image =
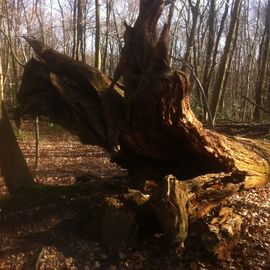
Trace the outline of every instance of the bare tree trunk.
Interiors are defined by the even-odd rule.
[[[213,77],[214,70],[216,65],[216,61],[218,53],[218,47],[220,42],[221,36],[223,32],[225,24],[226,19],[228,15],[229,7],[229,1],[226,1],[225,4],[225,8],[221,21],[218,33],[217,34],[217,35],[213,52],[212,61],[211,67],[209,73],[209,77],[204,86],[204,90],[209,93],[210,83]]]
[[[78,61],[78,56],[77,39],[77,26],[76,28],[77,24],[77,0],[74,0],[73,7],[73,24],[72,22],[73,26],[73,40],[72,57],[73,59],[77,59]]]
[[[211,111],[213,118],[213,122],[215,123],[216,118],[219,106],[222,93],[222,89],[224,89],[225,83],[225,75],[228,68],[228,65],[232,56],[232,45],[237,34],[236,31],[240,13],[241,9],[242,0],[236,0],[234,4],[234,6],[232,14],[228,36],[227,36],[223,54],[219,68],[217,73],[217,77],[215,82],[213,92],[211,106]]]
[[[40,150],[39,147],[40,138],[39,129],[39,119],[38,115],[35,119],[35,168],[37,169],[39,165]]]
[[[106,0],[106,31],[105,38],[104,51],[102,65],[102,70],[105,74],[106,72],[106,68],[107,58],[108,50],[109,40],[110,26],[111,8],[111,0]]]
[[[63,53],[66,54],[67,54],[67,45],[66,30],[65,22],[64,11],[61,3],[60,0],[56,0],[58,1],[58,5],[60,9],[61,17],[62,21],[61,22],[62,27],[63,39]]]
[[[267,64],[269,63],[270,47],[270,0],[268,0],[267,8],[266,9],[265,28],[263,37],[261,43],[260,47],[260,51],[258,63],[258,74],[256,86],[255,101],[255,103],[259,106],[255,106],[254,115],[253,114],[254,120],[259,121],[261,116],[261,112],[260,107],[262,107],[262,102],[263,90],[266,82],[266,78]]]
[[[195,5],[193,4],[191,0],[188,1],[192,12],[192,26],[188,37],[186,46],[186,50],[185,54],[183,58],[185,63],[187,63],[189,66],[190,64],[190,55],[194,46],[195,46],[194,42],[195,38],[195,33],[199,16],[199,14],[200,0],[197,0]],[[186,67],[184,64],[181,70],[186,71]]]
[[[77,35],[76,42],[77,40],[76,50],[77,60],[81,59],[84,63],[86,59],[85,50],[85,29],[86,27],[85,22],[86,4],[85,0],[77,0],[77,23],[76,28],[77,26],[77,32],[76,30]]]
[[[205,91],[205,95],[206,95],[208,102],[209,100],[209,89],[206,84],[209,84],[210,78],[210,74],[213,58],[212,58],[214,46],[215,44],[215,28],[214,30],[215,22],[216,2],[215,0],[211,0],[208,22],[208,36],[207,49],[205,59],[204,72],[203,74],[202,85]],[[204,116],[205,120],[209,119],[206,114],[207,114],[207,108],[204,108]]]
[[[245,37],[247,40],[251,40],[251,42],[249,50],[249,54],[247,60],[245,79],[244,83],[243,81],[245,91],[243,90],[241,94],[243,96],[249,99],[251,98],[252,91],[252,86],[250,83],[246,83],[251,81],[252,77],[252,71],[254,67],[254,62],[256,50],[256,41],[258,37],[259,29],[260,5],[258,8],[256,24],[255,31],[255,37],[252,41],[251,39],[249,30],[247,33],[247,36]],[[242,116],[241,118],[244,122],[247,118],[247,113],[248,103],[247,99],[244,98],[243,105]],[[248,10],[248,5],[247,8]]]
[[[96,16],[96,28],[95,45],[95,67],[98,69],[102,68],[101,67],[101,31],[101,26],[100,9],[100,0],[95,0]]]
[[[237,26],[236,24],[235,34],[232,41],[231,48],[231,54],[228,58],[228,61],[227,68],[225,71],[224,78],[224,82],[221,89],[220,88],[221,95],[220,100],[220,104],[224,104],[224,99],[226,91],[227,84],[232,71],[231,69],[233,58],[233,57],[237,43],[237,38],[239,26],[239,20],[236,22]],[[237,80],[233,87],[236,89],[238,89],[238,86],[239,80]],[[220,108],[222,108],[221,105]]]
[[[14,43],[11,41],[13,40],[11,35],[12,31],[12,22],[11,20],[12,16],[10,16],[10,12],[8,4],[9,3],[5,0],[5,10],[7,18],[8,18],[7,23],[7,34],[1,31],[4,34],[8,41],[11,53],[12,53],[11,64],[14,78],[13,83],[14,81],[15,90],[17,93],[19,86],[18,69],[16,61],[16,58],[18,61],[18,58],[16,56],[16,51],[14,51]]]
[[[2,65],[2,61],[1,60],[3,59],[0,59],[0,99],[3,100],[4,100],[4,77]],[[1,46],[1,42],[0,44]]]
[[[40,35],[42,36],[40,36],[42,41],[44,42],[45,41],[43,25],[42,19],[41,19],[39,14],[38,11],[38,0],[36,0],[35,5],[35,14],[39,24]]]

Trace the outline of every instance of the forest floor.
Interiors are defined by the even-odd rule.
[[[35,156],[34,125],[28,122],[17,135],[22,150],[39,186],[34,189],[22,191],[19,195],[9,196],[2,178],[0,178],[0,269],[7,270],[23,269],[27,270],[36,269],[80,269],[84,270],[97,269],[119,270],[130,269],[140,270],[147,269],[189,269],[193,270],[206,269],[270,269],[270,184],[260,189],[244,191],[231,197],[229,202],[243,219],[241,240],[228,260],[221,262],[217,261],[200,249],[199,244],[192,249],[186,249],[182,257],[178,257],[163,248],[158,241],[142,239],[131,249],[127,249],[112,258],[100,244],[89,239],[83,229],[83,223],[95,207],[97,202],[93,203],[93,198],[106,196],[106,190],[99,191],[89,184],[76,184],[76,178],[88,173],[100,181],[106,181],[112,177],[125,176],[126,172],[115,164],[111,163],[107,154],[101,149],[95,146],[85,146],[79,143],[76,137],[67,134],[60,129],[46,124],[41,125],[40,160],[38,169],[34,169]],[[270,126],[257,126],[233,125],[219,125],[219,130],[228,134],[270,139]]]

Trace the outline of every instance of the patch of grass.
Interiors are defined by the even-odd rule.
[[[68,139],[72,137],[72,135],[60,126],[49,122],[45,119],[40,119],[39,123],[40,137],[40,141],[49,137],[56,137],[61,139],[64,140]],[[35,139],[35,129],[34,120],[25,120],[22,125],[21,128],[16,127],[14,121],[11,121],[14,132],[16,136],[19,141],[34,141]]]
[[[15,193],[4,197],[0,198],[0,208],[9,209],[23,209],[31,207],[40,206],[46,204],[55,203],[71,199],[72,198],[88,195],[90,191],[86,185],[81,184],[77,184],[66,186],[56,186],[37,184],[24,187]]]
[[[19,129],[16,127],[15,128],[13,127],[15,135],[16,135],[17,139],[17,140],[22,141],[32,141],[36,138],[35,137],[34,131],[28,130],[29,129],[25,130]]]
[[[40,136],[43,137],[50,136],[55,136],[59,138],[63,138],[63,139],[67,138],[71,136],[72,135],[60,126],[53,123],[47,122],[48,121],[43,121],[41,122],[40,123]]]

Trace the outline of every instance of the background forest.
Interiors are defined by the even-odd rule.
[[[210,107],[213,120],[220,119],[238,121],[269,121],[270,86],[270,0],[255,0],[251,1],[231,0],[190,0],[186,1],[178,0],[172,5],[168,5],[166,10],[161,19],[160,26],[167,20],[171,27],[170,54],[171,65],[176,68],[187,72],[192,82],[191,99],[192,107],[198,117],[203,121],[210,117],[206,107]],[[2,0],[0,6],[0,89],[2,97],[12,106],[16,106],[16,94],[19,88],[23,67],[30,58],[32,53],[28,45],[21,36],[25,35],[34,36],[58,51],[97,67],[112,77],[123,45],[124,21],[132,25],[136,18],[139,8],[139,0],[6,0]]]

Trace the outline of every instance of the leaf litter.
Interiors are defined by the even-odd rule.
[[[270,269],[270,184],[260,189],[243,191],[231,197],[229,203],[243,219],[242,234],[239,243],[228,260],[221,262],[216,261],[208,255],[198,250],[187,250],[181,258],[159,247],[156,242],[142,242],[137,248],[127,249],[125,253],[121,252],[118,257],[112,258],[100,244],[89,239],[77,222],[71,222],[86,214],[92,209],[90,196],[84,195],[77,197],[64,197],[59,201],[36,206],[18,207],[7,209],[0,204],[0,269],[6,270],[21,269],[81,269],[85,270],[96,269],[118,270],[133,269],[137,270],[144,269],[190,269],[194,270],[205,269]],[[98,147],[82,145],[74,136],[56,132],[54,128],[48,129],[47,125],[41,125],[40,159],[39,167],[35,170],[35,144],[32,125],[28,123],[22,129],[28,136],[19,135],[18,138],[20,146],[37,183],[54,186],[67,186],[72,185],[76,182],[76,178],[87,173],[99,177],[99,179],[126,175],[126,171],[111,163],[108,154]],[[4,198],[9,194],[1,177],[0,180],[0,195]]]

